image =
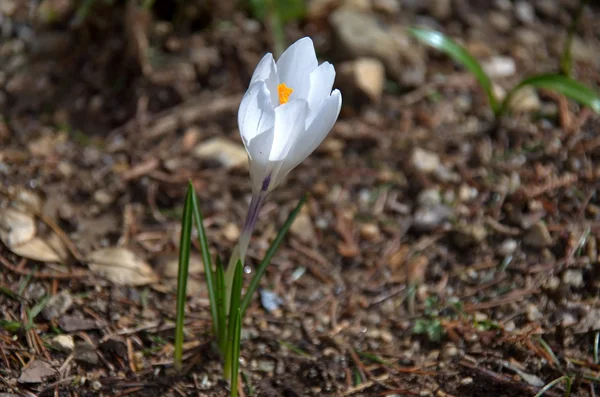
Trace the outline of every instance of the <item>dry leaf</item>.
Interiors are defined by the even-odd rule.
[[[36,229],[34,217],[23,212],[10,208],[4,208],[0,210],[0,240],[11,250],[16,246],[30,241],[36,235]]]
[[[127,248],[115,247],[110,248],[104,248],[93,252],[88,256],[87,260],[90,270],[116,284],[131,286],[139,286],[155,282],[159,279],[151,266]]]
[[[40,237],[34,237],[34,238],[23,244],[10,248],[12,252],[24,258],[30,259],[42,262],[63,262],[66,256],[61,257],[55,249],[54,250],[47,240]]]

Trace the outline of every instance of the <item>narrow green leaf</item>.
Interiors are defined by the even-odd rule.
[[[225,349],[227,344],[226,309],[225,280],[223,265],[219,256],[216,257],[216,276],[217,296],[218,324],[219,331],[218,340],[219,348],[222,354],[225,354]]]
[[[560,66],[562,74],[568,77],[571,77],[572,65],[572,43],[575,32],[581,20],[583,13],[585,7],[590,0],[580,0],[579,6],[575,13],[572,21],[569,27],[563,50],[560,61]]]
[[[185,310],[186,294],[189,262],[191,246],[192,215],[192,198],[194,195],[193,187],[189,186],[187,191],[182,219],[179,259],[177,292],[176,313],[175,344],[174,359],[174,363],[176,370],[180,371],[182,366],[183,344],[184,335],[183,331],[185,316]]]
[[[12,333],[16,333],[21,327],[21,323],[14,321],[0,320],[0,327],[1,327],[8,331]]]
[[[239,362],[241,347],[241,321],[242,315],[239,306],[236,312],[235,311],[235,316],[232,322],[234,324],[232,337],[231,340],[231,344],[233,348],[231,350],[231,361],[232,365],[231,378],[231,397],[237,397],[238,393],[238,384]]]
[[[218,314],[218,301],[215,289],[215,282],[212,267],[212,263],[207,236],[206,235],[203,223],[203,218],[199,206],[194,187],[190,181],[188,189],[192,190],[192,204],[196,226],[198,233],[198,238],[205,272],[206,282],[208,292],[211,311],[211,315],[213,323],[213,330],[217,339],[220,334]]]
[[[540,88],[553,90],[570,98],[585,106],[589,107],[596,112],[600,114],[600,97],[596,92],[577,81],[567,77],[557,74],[542,74],[529,77],[521,81],[518,85],[511,89],[505,98],[498,114],[501,115],[507,111],[512,100],[517,91],[526,86],[531,86],[535,88]]]
[[[32,308],[29,314],[29,320],[30,324],[32,323],[35,318],[44,308],[47,304],[51,296],[47,295],[46,295],[35,305]]]
[[[236,328],[235,318],[240,309],[241,292],[243,281],[243,266],[241,260],[237,260],[235,267],[230,300],[230,306],[227,331],[227,345],[225,348],[226,352],[225,356],[224,371],[225,377],[232,378],[232,370],[235,363],[231,360],[234,349],[235,351],[235,346],[233,343],[235,336],[235,326]]]
[[[251,281],[247,292],[241,304],[241,312],[243,316],[251,301],[253,295],[256,291],[259,285],[260,281],[272,259],[272,258],[276,252],[296,217],[307,200],[307,196],[304,195],[290,215],[276,237],[257,269]]]
[[[418,28],[408,28],[409,33],[422,42],[434,48],[443,52],[449,56],[455,61],[467,68],[476,78],[484,90],[489,100],[490,106],[496,114],[498,110],[498,102],[494,94],[491,81],[477,60],[462,46],[440,32],[428,29]]]
[[[566,386],[565,397],[569,397],[570,395],[571,387],[572,383],[571,379],[568,375],[564,375],[552,381],[543,387],[534,397],[540,397],[557,384],[564,380],[566,384]]]

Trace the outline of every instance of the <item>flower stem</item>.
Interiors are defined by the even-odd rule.
[[[244,265],[245,257],[252,233],[254,230],[266,193],[262,191],[257,194],[253,194],[243,228],[237,244],[234,248],[227,267],[225,275],[225,294],[227,300],[226,305],[227,311],[229,308],[232,284],[236,266],[236,264],[239,260]]]

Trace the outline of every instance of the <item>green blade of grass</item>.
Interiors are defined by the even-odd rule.
[[[442,33],[431,29],[415,28],[408,28],[409,33],[422,42],[438,50],[443,52],[449,56],[455,61],[467,68],[476,78],[484,90],[488,98],[490,106],[495,114],[497,113],[499,108],[497,99],[493,91],[493,87],[491,81],[477,60],[462,46]]]
[[[187,282],[191,245],[192,215],[192,198],[194,195],[193,187],[189,186],[187,191],[182,219],[181,235],[179,256],[178,277],[177,291],[176,314],[175,342],[174,359],[174,365],[177,371],[180,371],[182,367],[183,343],[184,335],[183,331],[185,316],[185,309]]]
[[[240,310],[241,291],[243,282],[243,267],[240,259],[236,264],[232,286],[231,293],[229,316],[227,331],[227,338],[229,343],[226,347],[225,363],[224,370],[226,377],[233,377],[233,367],[235,364],[231,359],[233,353],[231,352],[235,349],[234,338],[235,340],[236,315]]]
[[[231,378],[231,397],[237,397],[238,393],[238,382],[239,362],[241,347],[241,321],[242,315],[239,307],[238,307],[234,318],[232,322],[234,324],[231,342],[232,347],[231,352],[231,357],[230,357],[232,365]]]
[[[568,97],[585,106],[589,107],[597,113],[600,113],[600,97],[596,92],[577,81],[561,75],[555,74],[544,74],[530,77],[523,80],[509,92],[502,103],[499,113],[500,116],[505,113],[508,109],[511,101],[517,91],[526,86],[531,86],[535,88],[540,88],[552,90]]]
[[[192,191],[192,206],[198,234],[198,238],[202,256],[210,305],[213,328],[215,335],[218,338],[221,332],[219,328],[218,301],[215,289],[215,282],[213,274],[211,257],[209,249],[209,246],[203,223],[203,218],[200,211],[195,190],[191,182],[190,181],[188,189]]]
[[[273,257],[290,227],[307,199],[305,194],[291,213],[268,250],[265,256],[258,267],[251,281],[248,289],[241,305],[241,312],[243,316],[251,301],[253,295],[259,286],[260,280],[264,274]]]
[[[570,395],[571,387],[571,383],[572,383],[571,379],[568,375],[564,375],[552,381],[543,387],[534,397],[540,397],[557,384],[564,380],[565,380],[566,384],[566,386],[565,397],[569,397]]]
[[[589,0],[580,0],[580,3],[571,23],[568,29],[567,37],[565,41],[563,52],[561,56],[560,63],[560,67],[562,74],[568,77],[571,77],[572,65],[572,44],[573,38],[575,34],[576,29],[580,22],[583,14],[583,11]]]
[[[223,265],[219,256],[216,257],[216,283],[217,295],[218,325],[220,334],[218,336],[219,348],[222,354],[225,354],[225,350],[227,342],[226,325],[226,311],[225,280]]]

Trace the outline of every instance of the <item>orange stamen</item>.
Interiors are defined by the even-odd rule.
[[[278,85],[278,93],[279,101],[280,105],[287,103],[289,100],[289,98],[293,91],[294,90],[290,88],[284,83],[282,83]]]

